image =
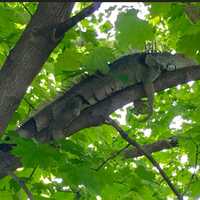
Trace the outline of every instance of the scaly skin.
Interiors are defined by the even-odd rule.
[[[118,59],[109,65],[110,71],[106,74],[97,73],[83,80],[64,93],[65,94],[59,97],[53,102],[47,105],[41,110],[35,114],[17,130],[19,134],[25,137],[37,137],[37,134],[49,135],[42,140],[56,139],[64,137],[64,129],[86,108],[106,98],[116,92],[123,89],[128,86],[131,86],[137,83],[142,83],[148,99],[148,117],[153,113],[153,99],[154,93],[153,82],[158,78],[162,71],[166,70],[169,71],[197,64],[197,63],[181,54],[177,54],[173,55],[169,53],[135,53],[137,54],[128,55]],[[32,133],[26,131],[26,127],[31,126]]]

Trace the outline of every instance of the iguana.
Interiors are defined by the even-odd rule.
[[[50,138],[46,138],[43,140],[56,139],[64,137],[64,131],[77,116],[86,108],[106,98],[114,93],[127,87],[138,83],[142,83],[148,100],[148,112],[150,117],[153,111],[153,101],[154,91],[153,82],[158,78],[162,71],[171,71],[193,65],[197,65],[197,62],[184,56],[183,54],[172,54],[167,52],[159,53],[147,53],[143,52],[124,56],[109,64],[109,70],[108,74],[96,73],[77,84],[67,91],[62,96],[57,98],[54,102],[49,104],[33,116],[19,128],[17,130],[20,135],[26,137],[37,137],[37,134],[46,135]],[[137,107],[138,102],[135,103]]]

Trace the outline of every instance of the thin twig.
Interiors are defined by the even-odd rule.
[[[30,180],[34,174],[38,166],[36,165],[33,169],[29,177],[27,178]]]
[[[187,188],[188,190],[196,174],[196,171],[195,171],[197,167],[199,156],[199,145],[196,145],[195,161],[195,164],[194,169],[195,169],[191,176],[188,185],[187,183],[187,187],[185,187],[185,192],[184,190],[183,195],[186,194],[187,190]]]
[[[129,144],[127,145],[118,151],[117,152],[113,152],[112,155],[111,155],[98,166],[95,170],[95,171],[99,171],[105,164],[116,157],[127,148],[131,145]]]
[[[30,17],[34,16],[32,14],[26,6],[25,6],[23,2],[21,2],[21,4],[30,16]]]
[[[36,111],[37,110],[25,97],[24,100],[29,106],[30,108],[31,106],[32,110]]]
[[[34,199],[31,192],[30,191],[24,182],[25,181],[19,180],[21,179],[14,174],[15,173],[10,173],[10,175],[19,185],[24,191],[27,195],[30,200],[34,200]]]
[[[143,149],[141,145],[134,140],[130,138],[126,132],[118,125],[116,121],[110,118],[107,118],[105,123],[106,123],[114,127],[119,133],[123,139],[124,139],[130,144],[135,147],[145,155],[149,160],[157,169],[163,178],[174,193],[177,197],[179,200],[183,200],[183,196],[180,194],[172,183],[169,178],[164,171],[160,166],[158,162],[152,157],[152,155],[147,152]]]

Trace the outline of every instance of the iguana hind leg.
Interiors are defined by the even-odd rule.
[[[49,127],[49,133],[53,139],[59,139],[64,137],[64,131],[65,127],[67,127],[72,121],[74,119],[78,116],[80,115],[80,113],[82,105],[82,99],[78,96],[76,96],[67,101],[66,104],[65,108],[61,111],[59,116],[58,116],[56,120],[55,118],[52,122]]]

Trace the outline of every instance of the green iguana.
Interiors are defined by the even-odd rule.
[[[79,116],[81,111],[90,106],[106,98],[114,93],[127,87],[138,83],[142,83],[148,100],[148,115],[150,116],[153,111],[153,101],[154,91],[153,82],[158,78],[162,71],[171,71],[193,65],[197,65],[197,62],[191,59],[187,58],[182,54],[172,54],[165,52],[161,53],[137,53],[121,57],[109,65],[110,70],[109,70],[108,74],[97,73],[89,77],[77,84],[67,91],[62,96],[57,98],[54,102],[47,105],[21,126],[17,131],[20,135],[28,138],[33,137],[37,138],[37,134],[48,135],[49,139],[56,139],[64,137],[64,131],[77,116]],[[140,105],[140,100],[134,103],[136,107]]]

